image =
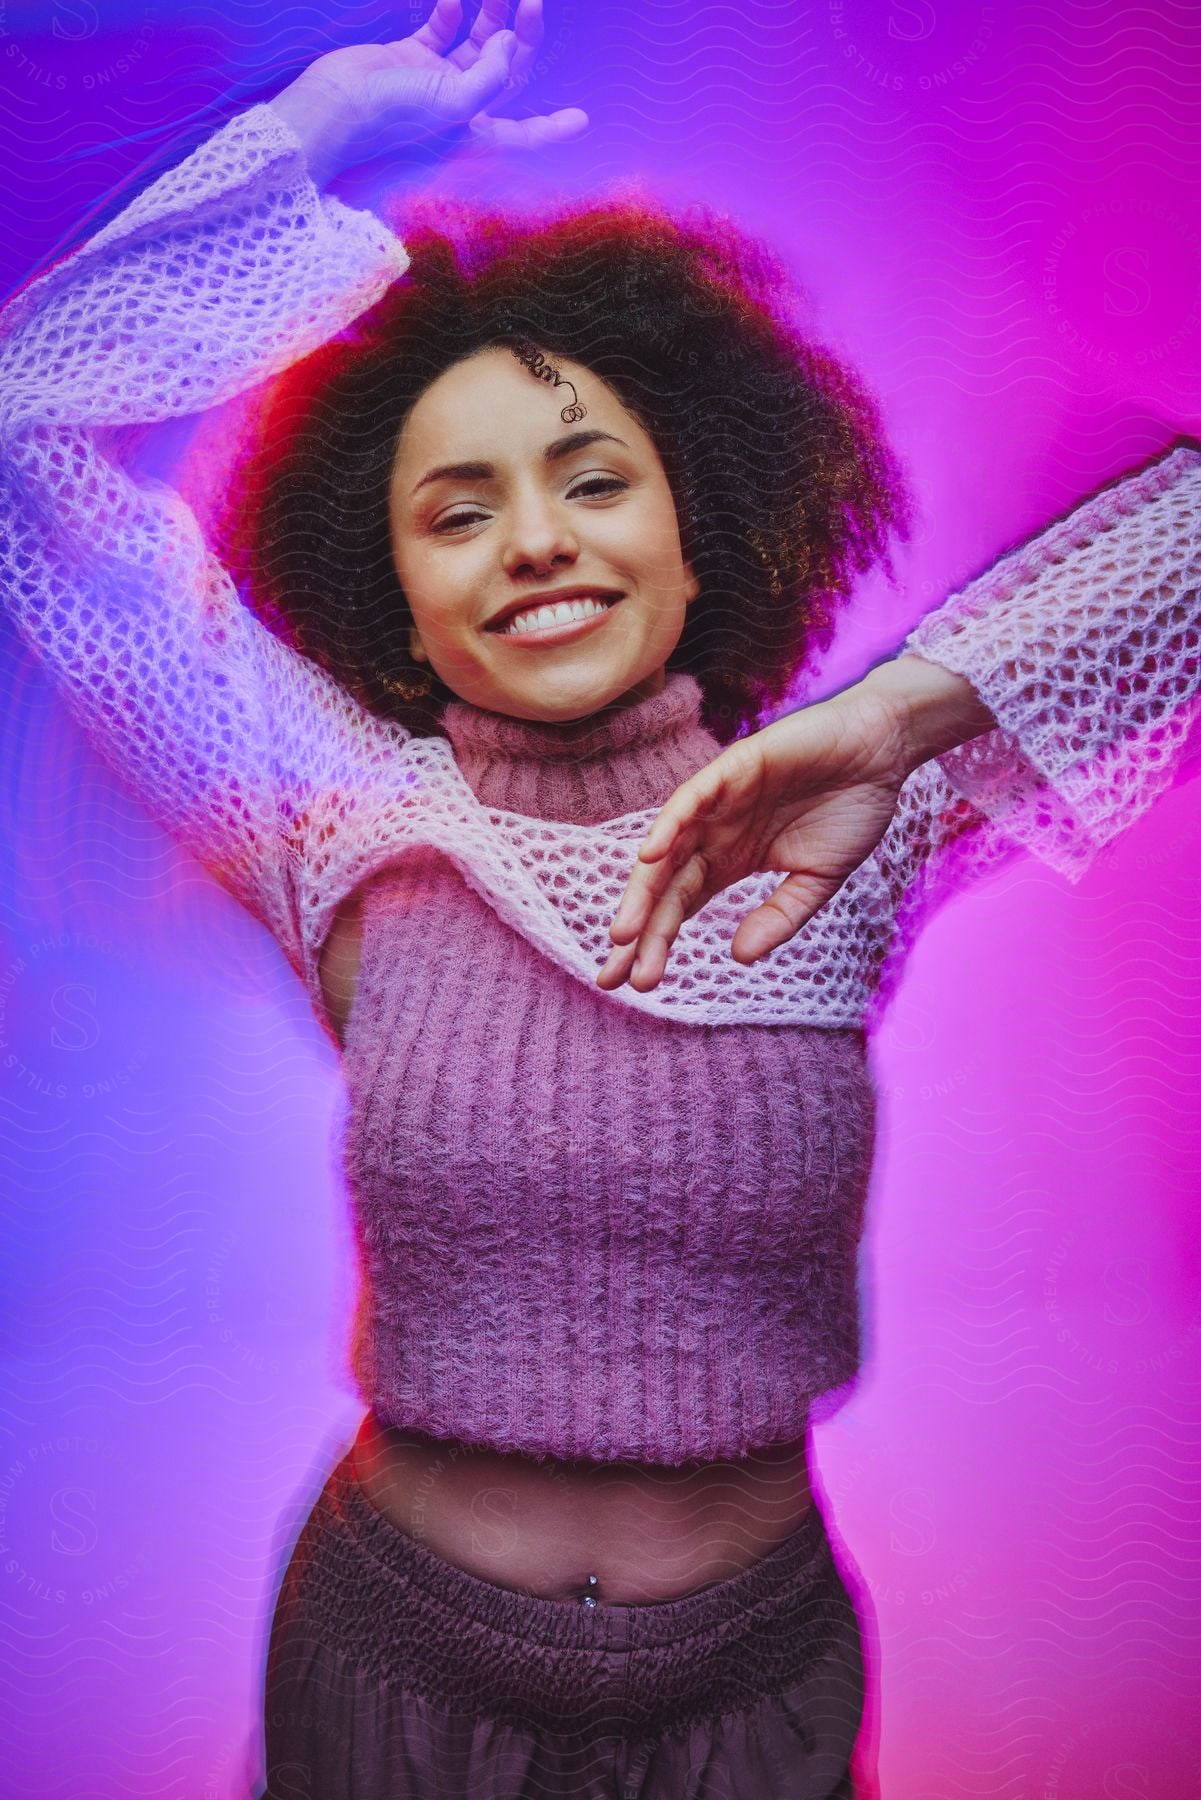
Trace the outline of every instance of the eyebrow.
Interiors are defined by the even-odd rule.
[[[614,434],[598,429],[571,432],[553,441],[544,448],[543,457],[545,462],[552,465],[595,443],[602,442],[614,443],[628,449],[628,444]],[[495,465],[485,461],[466,461],[439,466],[427,472],[411,490],[414,494],[428,484],[445,479],[468,481],[485,480],[495,476]]]

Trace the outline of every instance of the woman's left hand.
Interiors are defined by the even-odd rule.
[[[897,710],[861,682],[832,698],[804,708],[733,744],[676,791],[660,811],[643,845],[609,932],[615,947],[597,976],[598,986],[612,990],[627,980],[642,993],[657,985],[681,925],[721,890],[758,871],[790,871],[774,893],[741,921],[730,946],[735,960],[748,965],[794,936],[881,841],[893,817],[899,793],[912,767]]]
[[[313,179],[318,186],[384,158],[390,163],[421,144],[489,151],[536,150],[570,140],[588,126],[587,114],[575,107],[519,118],[504,117],[533,78],[543,35],[542,0],[481,0],[467,38],[456,45],[463,14],[462,0],[435,0],[428,19],[408,37],[385,43],[350,44],[320,56],[271,102],[303,145]],[[512,8],[512,29],[505,28]]]

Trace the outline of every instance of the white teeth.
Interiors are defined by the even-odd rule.
[[[515,615],[501,630],[506,633],[533,631],[586,618],[598,612],[606,611],[613,602],[604,602],[588,597],[574,600],[542,605]]]

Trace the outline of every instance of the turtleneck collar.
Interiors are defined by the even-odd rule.
[[[701,688],[695,678],[682,672],[668,672],[661,692],[623,708],[564,723],[525,720],[482,709],[460,700],[449,702],[442,716],[457,765],[479,800],[488,806],[546,820],[591,824],[663,804],[677,787],[720,753],[721,745],[700,723]]]

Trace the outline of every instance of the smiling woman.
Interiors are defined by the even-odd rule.
[[[532,718],[567,719],[653,690],[662,673],[683,670],[701,682],[703,721],[720,745],[753,724],[827,644],[857,574],[879,560],[909,517],[902,480],[870,397],[856,376],[804,332],[787,277],[763,244],[699,207],[685,218],[622,200],[531,218],[446,203],[413,203],[403,226],[410,271],[336,338],[286,369],[265,398],[252,450],[230,489],[220,537],[223,554],[259,612],[377,713],[423,735],[444,735],[444,706],[458,695]],[[529,657],[481,631],[497,611],[532,594],[565,587],[620,592],[623,600],[601,629],[561,639],[554,656]],[[561,380],[547,382],[529,360],[535,353]],[[584,437],[562,415],[584,406]]]
[[[264,1685],[268,1791],[343,1800],[604,1797],[849,1800],[865,1688],[861,1625],[808,1480],[811,1407],[853,1380],[861,1359],[858,1267],[876,1124],[866,1037],[929,895],[1025,846],[1074,875],[1166,785],[1198,709],[1200,457],[1185,448],[1092,501],[928,616],[892,663],[760,730],[748,729],[828,638],[836,609],[905,519],[897,471],[860,385],[800,331],[773,259],[729,225],[607,205],[532,223],[466,211],[395,233],[317,189],[331,169],[453,125],[492,142],[556,140],[579,119],[499,120],[488,111],[538,43],[538,3],[486,0],[463,43],[457,0],[441,0],[412,39],[331,52],[274,101],[240,115],[8,308],[0,332],[0,592],[81,723],[159,818],[273,932],[339,1045],[347,1098],[340,1149],[361,1275],[350,1368],[366,1413],[292,1546],[272,1619]],[[123,424],[177,418],[272,383],[258,446],[232,496],[246,603],[181,495],[122,466]]]
[[[657,694],[699,584],[683,557],[672,492],[652,438],[601,379],[573,361],[561,365],[578,393],[586,393],[590,428],[562,431],[559,398],[507,350],[493,347],[451,366],[418,399],[400,435],[392,488],[392,537],[398,574],[413,620],[408,646],[414,661],[431,663],[443,684],[472,704],[526,719],[570,720]]]

